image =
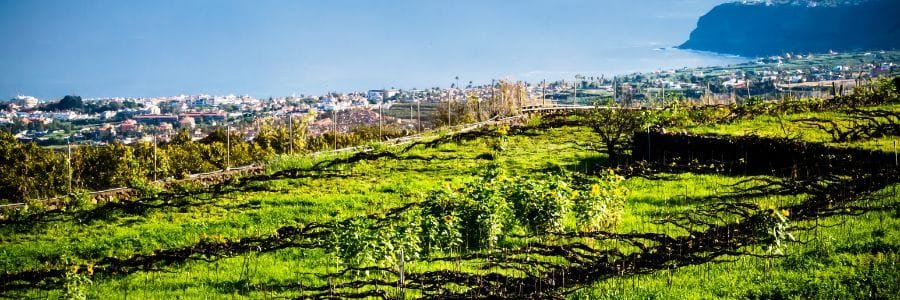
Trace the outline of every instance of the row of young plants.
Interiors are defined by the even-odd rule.
[[[136,193],[132,197],[134,201],[124,202],[113,201],[105,204],[93,204],[89,195],[84,192],[76,192],[66,197],[67,204],[60,209],[50,210],[40,201],[33,201],[23,208],[15,209],[2,209],[0,223],[10,232],[25,234],[42,231],[51,227],[58,227],[60,222],[69,222],[78,227],[88,227],[97,220],[114,219],[116,215],[134,215],[143,216],[149,211],[171,207],[192,206],[226,194],[239,193],[243,191],[257,191],[260,186],[268,186],[267,182],[272,180],[296,178],[304,178],[308,176],[326,176],[337,173],[347,165],[357,165],[356,162],[363,162],[380,159],[383,154],[391,154],[384,157],[401,159],[398,155],[385,148],[373,147],[373,151],[354,153],[340,153],[333,155],[308,156],[304,155],[283,155],[269,164],[265,174],[249,176],[232,177],[228,181],[205,186],[192,181],[176,181],[166,185],[165,191],[158,185],[143,181],[137,181],[133,188]],[[411,154],[410,159],[427,159],[427,158]],[[491,132],[505,130],[505,125],[497,129],[490,129]]]
[[[341,222],[328,241],[340,264],[349,268],[382,267],[395,267],[403,254],[407,261],[453,253],[488,251],[512,245],[514,238],[525,236],[542,237],[568,232],[615,232],[622,218],[628,191],[622,184],[624,178],[617,175],[611,170],[602,176],[591,178],[574,174],[555,174],[534,178],[509,176],[494,162],[481,169],[480,177],[460,188],[445,187],[429,192],[415,207],[396,216],[386,225],[371,220],[354,219]]]
[[[462,188],[452,189],[448,186],[423,195],[423,200],[396,212],[388,212],[384,218],[352,218],[317,225],[313,224],[297,228],[289,226],[278,230],[277,235],[256,239],[229,240],[220,238],[203,240],[198,244],[181,249],[159,250],[157,254],[121,259],[102,259],[95,262],[103,274],[125,270],[141,270],[141,266],[151,269],[156,268],[154,261],[167,262],[186,260],[195,255],[207,255],[211,257],[232,256],[255,248],[254,243],[273,249],[279,249],[285,246],[309,249],[308,247],[328,249],[346,268],[383,267],[394,267],[401,261],[410,262],[443,254],[496,249],[518,234],[541,236],[569,231],[615,230],[623,212],[627,190],[621,186],[623,178],[612,173],[596,180],[559,175],[544,179],[532,179],[506,176],[497,165],[492,164],[484,168],[481,177]],[[95,264],[82,261],[57,268],[35,270],[51,277],[33,278],[39,282],[62,282],[67,289],[85,284],[85,273],[77,270],[89,268],[93,270]],[[13,274],[6,274],[9,279],[26,281],[33,280]],[[577,225],[563,226],[567,217],[575,219]],[[65,276],[56,281],[51,276]],[[25,277],[29,270],[20,274]]]

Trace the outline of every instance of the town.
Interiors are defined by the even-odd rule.
[[[33,141],[43,146],[57,146],[69,144],[104,144],[114,142],[131,144],[141,141],[167,141],[178,132],[185,130],[197,141],[219,126],[227,126],[251,141],[257,133],[261,122],[300,119],[307,121],[309,134],[316,137],[329,131],[348,132],[359,126],[390,126],[411,131],[418,131],[461,122],[447,116],[447,111],[454,112],[453,107],[500,97],[499,86],[503,85],[516,91],[516,101],[523,105],[593,105],[601,102],[640,107],[666,105],[674,101],[691,101],[698,104],[726,104],[768,97],[823,97],[849,90],[864,79],[896,74],[900,50],[858,53],[833,53],[817,55],[788,54],[756,59],[747,63],[731,66],[665,70],[614,77],[577,75],[571,80],[532,82],[495,81],[489,84],[474,85],[471,81],[462,86],[457,76],[448,86],[419,89],[386,89],[341,93],[333,92],[322,95],[295,95],[262,99],[247,95],[180,95],[167,97],[82,99],[77,96],[68,96],[58,101],[20,95],[0,104],[0,129],[10,132],[23,142]]]

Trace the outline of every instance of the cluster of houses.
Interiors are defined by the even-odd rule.
[[[290,96],[259,99],[246,95],[241,96],[185,95],[150,98],[116,98],[88,99],[83,102],[96,107],[115,107],[115,109],[102,109],[89,113],[77,110],[59,111],[42,111],[44,105],[36,97],[19,95],[0,104],[0,128],[16,128],[15,135],[24,140],[48,140],[47,135],[64,136],[68,139],[103,141],[116,140],[127,143],[146,138],[151,134],[164,138],[176,131],[186,127],[200,139],[213,127],[225,123],[244,123],[306,115],[317,112],[334,112],[330,114],[319,114],[320,119],[311,124],[312,134],[320,134],[329,130],[349,130],[348,124],[364,124],[375,125],[385,121],[379,112],[398,103],[438,103],[450,100],[463,101],[471,96],[482,101],[499,95],[499,83],[474,86],[470,82],[465,88],[454,84],[449,88],[434,87],[423,89],[378,89],[365,92],[329,93],[319,96]],[[666,70],[613,77],[598,77],[576,76],[575,80],[534,83],[520,82],[507,83],[507,94],[511,85],[516,98],[536,101],[565,103],[572,97],[593,99],[605,97],[627,102],[665,97],[666,92],[676,92],[687,97],[700,97],[708,93],[732,93],[736,90],[746,90],[749,96],[751,85],[782,86],[789,84],[854,79],[863,76],[872,77],[895,74],[899,67],[889,59],[896,56],[874,53],[859,54],[851,60],[839,59],[829,64],[827,59],[812,63],[819,56],[788,54],[757,59],[754,63],[737,68],[709,68]],[[415,127],[414,121],[422,116],[392,119],[388,122],[399,122]],[[249,136],[253,135],[253,125],[242,130]],[[849,65],[840,63],[845,61],[868,62]],[[837,53],[821,54],[836,57]],[[332,118],[336,115],[337,123]]]

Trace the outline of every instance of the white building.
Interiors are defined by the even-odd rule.
[[[369,90],[367,93],[367,98],[370,103],[378,103],[383,101],[385,97],[384,96],[384,91],[382,90]]]
[[[28,109],[33,108],[39,104],[39,100],[35,97],[32,96],[18,95],[9,102],[12,103],[24,108]]]

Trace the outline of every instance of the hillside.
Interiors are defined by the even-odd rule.
[[[872,0],[870,1],[832,1],[828,2],[786,1],[753,2],[743,3],[728,3],[717,6],[699,20],[697,28],[692,32],[689,40],[678,48],[740,55],[749,57],[773,55],[788,53],[821,53],[830,51],[877,50],[900,49],[900,18],[896,17],[900,9],[900,1],[886,0]]]
[[[262,171],[207,185],[142,186],[136,195],[97,203],[73,194],[62,209],[51,210],[37,201],[15,209],[0,207],[0,297],[15,299],[272,299],[434,299],[891,299],[900,292],[900,194],[900,178],[895,143],[900,135],[900,97],[894,80],[876,79],[846,95],[828,99],[790,99],[725,106],[671,107],[659,110],[598,109],[532,116],[509,124],[495,124],[463,132],[437,132],[407,144],[373,144],[367,150],[272,156]]]

